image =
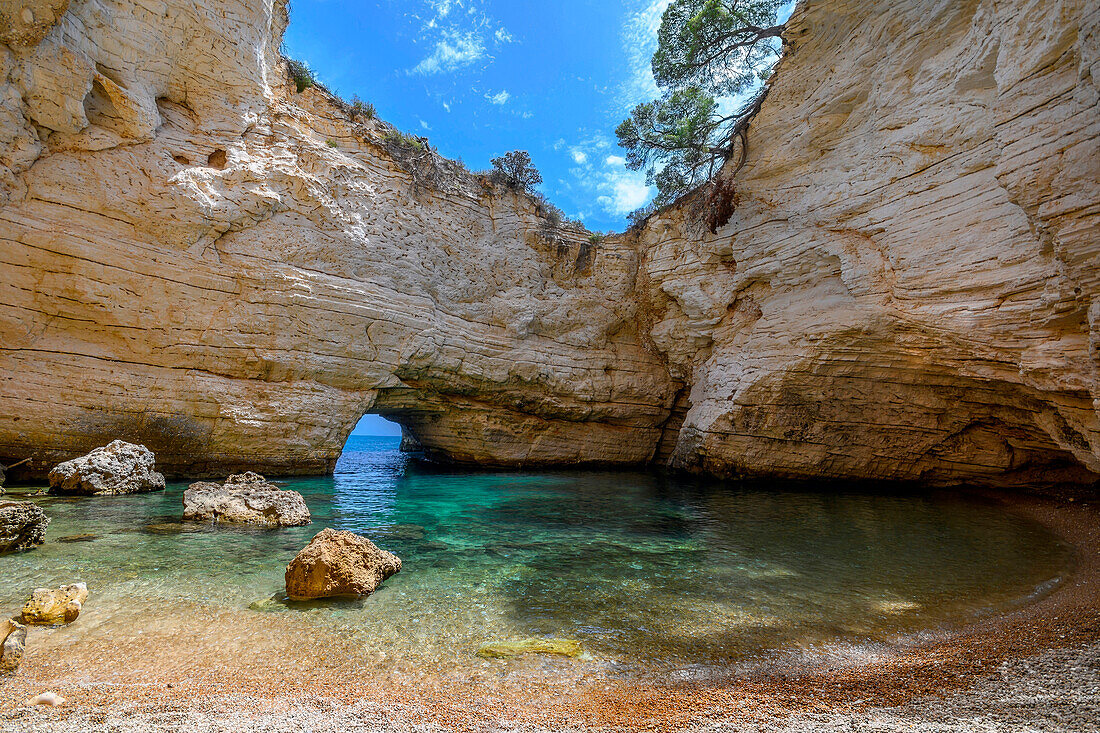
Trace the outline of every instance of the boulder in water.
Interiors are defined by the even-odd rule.
[[[302,496],[298,492],[281,489],[267,482],[263,476],[253,472],[231,475],[224,484],[209,482],[198,482],[193,484],[183,493],[184,520],[200,520],[271,527],[300,526],[311,523],[311,516]]]
[[[46,530],[50,520],[39,506],[31,502],[19,501],[0,501],[0,553],[15,552],[32,549],[44,542]]]
[[[24,654],[27,632],[26,626],[11,619],[0,623],[0,674],[14,672],[18,667]]]
[[[50,494],[115,495],[163,490],[165,486],[164,476],[154,470],[155,455],[144,446],[116,440],[106,446],[97,448],[85,456],[61,463],[51,470],[49,476]]]
[[[332,597],[362,597],[370,594],[387,578],[400,571],[402,562],[397,556],[374,545],[370,540],[350,532],[326,528],[316,535],[287,566],[285,577],[287,596],[293,600],[307,600]]]
[[[78,617],[88,596],[88,591],[85,582],[63,586],[54,590],[43,588],[36,589],[22,608],[22,622],[29,625],[59,625],[71,623]]]

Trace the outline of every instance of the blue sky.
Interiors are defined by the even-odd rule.
[[[306,61],[326,85],[347,99],[354,94],[375,105],[380,116],[405,131],[423,135],[445,156],[463,159],[472,170],[488,169],[491,158],[513,149],[526,149],[545,178],[541,190],[571,218],[581,218],[592,230],[623,230],[627,213],[647,203],[656,191],[645,185],[644,174],[627,170],[613,130],[635,104],[658,96],[648,66],[661,16],[669,0],[630,0],[537,2],[490,0],[294,0],[284,48],[290,56]]]
[[[365,415],[357,424],[351,434],[355,435],[388,436],[401,436],[401,430],[400,426],[377,415]]]

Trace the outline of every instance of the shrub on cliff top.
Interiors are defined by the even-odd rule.
[[[305,62],[292,59],[287,59],[288,69],[289,74],[295,84],[297,93],[301,93],[308,88],[317,85],[316,75]]]
[[[525,151],[511,151],[500,157],[491,159],[493,170],[491,176],[494,182],[502,183],[514,189],[525,192],[530,193],[536,185],[542,183],[542,176],[533,165],[529,154]]]

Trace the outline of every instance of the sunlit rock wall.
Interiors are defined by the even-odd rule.
[[[530,200],[455,170],[432,171],[422,159],[399,165],[383,150],[385,130],[377,121],[352,121],[318,89],[295,94],[276,53],[287,13],[272,2],[159,3],[71,1],[68,6],[30,3],[31,22],[3,33],[0,58],[0,268],[0,462],[34,456],[31,472],[119,437],[149,446],[166,473],[222,473],[247,466],[277,474],[330,472],[353,425],[368,410],[399,419],[436,457],[499,463],[643,463],[649,459],[672,402],[673,388],[658,354],[643,347],[633,294],[640,257],[630,245],[611,241],[592,253],[582,232],[548,230]]]
[[[643,230],[590,247],[582,232],[548,228],[531,201],[417,154],[395,153],[380,122],[356,119],[318,90],[295,94],[277,57],[286,10],[271,0],[142,4],[120,0],[17,0],[0,8],[0,463],[32,456],[31,473],[116,438],[147,444],[168,474],[203,474],[250,468],[273,474],[330,471],[353,424],[368,410],[398,419],[430,455],[443,459],[511,465],[654,462],[707,473],[1013,485],[1094,481],[1100,471],[1098,191],[1098,9],[1087,2],[962,0],[805,0],[790,23],[788,52],[752,130],[747,163],[734,179],[734,215],[715,235],[704,230],[698,197],[653,218]]]
[[[1083,1],[901,0],[871,3],[843,0],[807,0],[796,12],[787,32],[790,47],[749,136],[749,159],[734,180],[734,215],[714,236],[701,229],[690,202],[652,221],[642,236],[653,336],[676,378],[690,384],[684,423],[670,454],[673,466],[723,475],[764,475],[1018,484],[1095,480],[1100,467],[1100,371],[1100,117],[1097,88],[1100,5]]]

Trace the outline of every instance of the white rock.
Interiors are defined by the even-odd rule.
[[[61,463],[49,472],[50,494],[114,495],[164,490],[165,486],[164,476],[154,470],[155,455],[142,445],[136,445],[116,439],[106,446],[98,448],[84,456]]]
[[[55,707],[63,705],[67,700],[54,692],[43,692],[31,698],[27,702],[27,706],[35,706],[39,705]]]

